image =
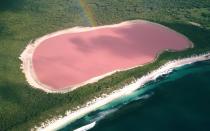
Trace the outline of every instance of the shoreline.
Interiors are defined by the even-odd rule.
[[[85,32],[100,29],[107,28],[121,27],[119,26],[129,25],[141,22],[142,23],[150,23],[158,25],[169,30],[177,33],[187,40],[189,41],[189,47],[183,50],[186,50],[194,47],[193,43],[185,36],[163,25],[156,23],[144,20],[129,20],[131,21],[127,21],[115,24],[109,25],[100,26],[94,27],[75,27],[62,30],[48,34],[29,42],[25,49],[21,54],[19,58],[22,62],[21,67],[20,67],[25,76],[27,82],[34,88],[39,89],[48,93],[64,93],[72,91],[87,84],[94,83],[102,79],[115,73],[120,71],[124,71],[132,69],[138,67],[148,64],[148,63],[140,64],[142,65],[137,65],[133,67],[115,70],[110,72],[108,72],[99,76],[93,77],[88,80],[85,81],[74,85],[68,86],[63,89],[58,90],[54,89],[49,86],[44,84],[39,81],[34,71],[33,66],[32,60],[33,54],[36,48],[44,41],[49,38],[64,34],[70,33],[74,33]],[[151,63],[155,61],[159,55],[160,54],[165,51],[175,52],[177,50],[170,50],[166,49],[157,53],[155,58],[150,62],[149,63]]]
[[[60,129],[64,127],[70,123],[93,111],[98,109],[100,107],[107,104],[115,99],[120,97],[125,96],[140,88],[145,84],[150,81],[154,80],[161,76],[161,75],[168,74],[174,70],[176,68],[186,65],[201,61],[210,60],[210,52],[205,54],[192,56],[187,58],[179,59],[170,61],[161,66],[157,69],[150,72],[143,76],[138,79],[137,79],[130,84],[125,86],[120,89],[116,90],[109,94],[103,94],[102,96],[95,99],[91,100],[84,105],[80,107],[78,106],[76,111],[70,111],[70,110],[65,113],[65,116],[58,116],[50,120],[43,122],[42,123],[40,127],[35,126],[32,130],[48,131],[52,130],[56,130]]]

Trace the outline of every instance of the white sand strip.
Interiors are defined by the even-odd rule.
[[[56,117],[52,120],[49,120],[45,122],[43,122],[41,127],[36,127],[31,130],[46,131],[52,131],[57,130],[67,125],[71,122],[79,118],[80,118],[86,114],[91,112],[104,105],[112,101],[117,98],[122,97],[120,96],[125,96],[140,88],[146,83],[153,80],[157,79],[161,75],[170,73],[175,68],[201,61],[208,60],[210,59],[210,53],[207,54],[200,55],[196,56],[193,56],[189,58],[187,58],[171,61],[165,64],[156,70],[153,71],[143,76],[132,83],[120,89],[115,91],[108,95],[104,95],[101,97],[95,99],[86,103],[87,104],[82,107],[78,107],[78,109],[77,110],[73,112],[69,111],[66,112],[66,116],[62,117]]]

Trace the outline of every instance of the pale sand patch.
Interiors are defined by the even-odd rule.
[[[190,21],[189,23],[195,26],[201,27],[202,25],[198,23],[194,22],[192,22]]]
[[[174,31],[172,30],[159,24],[146,21],[142,20],[134,20],[132,21],[128,21],[117,24],[101,26],[97,27],[76,27],[59,31],[46,35],[37,39],[33,42],[31,41],[21,55],[20,58],[22,62],[21,67],[22,70],[25,75],[26,79],[31,86],[35,88],[37,88],[49,93],[63,93],[71,91],[77,88],[85,85],[89,83],[93,83],[105,77],[113,74],[117,72],[118,71],[123,71],[131,69],[136,67],[134,67],[118,70],[112,71],[100,76],[95,77],[86,81],[72,86],[67,89],[63,90],[56,90],[40,82],[39,81],[37,78],[33,68],[32,60],[32,56],[36,48],[45,40],[62,34],[71,33],[75,33],[89,31],[103,28],[112,27],[117,27],[126,25],[130,25],[136,23],[149,23],[156,24],[160,26],[170,30],[170,31]],[[191,42],[190,48],[194,47],[193,46],[193,44]],[[182,37],[184,37],[188,40],[189,39],[184,36]]]
[[[61,116],[55,117],[55,118],[42,123],[40,128],[36,126],[30,130],[47,131],[51,131],[60,129],[64,127],[70,123],[93,111],[117,98],[128,95],[134,91],[140,88],[146,83],[148,82],[156,79],[162,75],[167,74],[173,71],[175,68],[201,61],[210,60],[210,53],[209,53],[201,55],[195,56],[194,56],[187,58],[175,60],[168,62],[156,70],[152,71],[149,73],[134,81],[130,84],[125,86],[120,89],[114,91],[110,94],[106,95],[104,94],[100,97],[92,100],[88,102],[84,105],[80,107],[78,107],[76,111],[67,111],[65,116]]]

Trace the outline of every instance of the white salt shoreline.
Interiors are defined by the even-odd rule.
[[[78,84],[69,86],[62,90],[56,90],[42,83],[38,80],[33,68],[32,58],[35,50],[42,42],[49,38],[64,34],[69,33],[74,33],[90,31],[98,29],[100,29],[112,27],[117,27],[127,25],[131,25],[135,23],[150,23],[158,25],[171,31],[175,31],[167,27],[160,24],[151,22],[144,20],[130,20],[132,21],[127,21],[116,24],[99,26],[95,27],[75,27],[58,31],[53,33],[51,33],[39,38],[34,41],[30,41],[28,45],[27,45],[25,49],[22,53],[19,58],[22,62],[21,67],[22,71],[25,75],[27,82],[34,88],[40,89],[48,93],[64,93],[69,92],[87,84],[96,82],[101,79],[111,75],[119,71],[124,71],[138,67],[143,65],[138,65],[134,67],[116,70],[107,73],[90,79],[86,81],[79,83]],[[191,43],[189,39],[183,35],[177,32],[175,32],[181,35],[190,42],[189,48],[193,48],[193,43]],[[158,56],[161,52],[160,52],[156,55]],[[155,58],[154,60],[150,62],[152,62],[156,60]],[[147,64],[146,62],[144,65]]]
[[[108,95],[104,95],[91,101],[87,102],[85,106],[80,108],[80,107],[75,111],[74,112],[68,111],[66,112],[66,116],[55,117],[53,120],[49,120],[45,122],[43,122],[41,127],[35,127],[32,129],[30,130],[47,131],[51,131],[60,129],[67,125],[71,122],[79,118],[80,118],[86,114],[91,112],[104,105],[112,101],[117,98],[122,97],[120,96],[125,96],[129,94],[143,86],[146,83],[153,80],[157,79],[159,76],[170,73],[175,68],[201,61],[209,60],[210,58],[210,53],[209,53],[201,55],[195,56],[194,56],[187,58],[176,60],[175,60],[168,62],[159,68],[147,74],[136,80],[132,83],[120,89],[116,90],[110,94]]]

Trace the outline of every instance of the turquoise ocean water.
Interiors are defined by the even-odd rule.
[[[60,130],[63,131],[69,131],[77,129],[82,127],[91,123],[95,123],[94,127],[91,128],[90,131],[210,131],[210,61],[204,61],[185,66],[176,69],[171,73],[167,75],[162,76],[156,80],[148,83],[142,88],[125,97],[122,97],[110,103],[72,123]]]

